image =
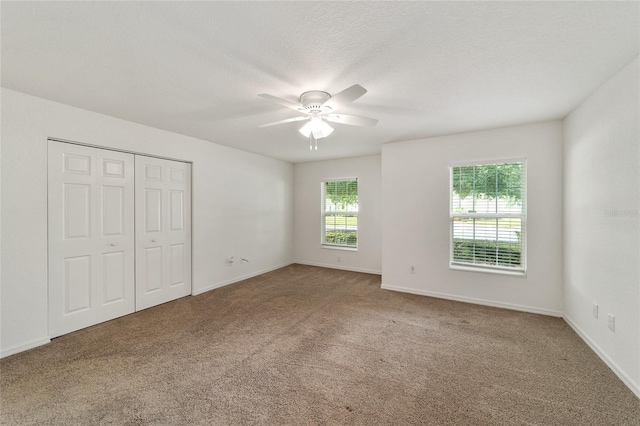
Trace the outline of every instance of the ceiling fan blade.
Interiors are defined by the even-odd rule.
[[[302,105],[280,98],[267,94],[259,94],[258,96],[264,99],[265,99],[269,100],[278,104],[295,110],[301,112],[306,112],[306,111]]]
[[[328,121],[344,124],[358,126],[367,126],[369,127],[377,125],[378,120],[370,118],[358,116],[342,114],[329,114],[322,117]]]
[[[354,101],[365,94],[368,91],[361,86],[356,84],[333,96],[322,105],[322,107],[330,107],[331,111],[335,111],[340,108]]]
[[[311,117],[308,116],[298,116],[300,117],[295,117],[278,121],[265,124],[257,126],[260,128],[268,127],[276,125],[281,124],[292,122],[307,120]]]

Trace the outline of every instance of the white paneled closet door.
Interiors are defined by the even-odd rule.
[[[49,141],[48,193],[49,333],[53,337],[134,312],[135,307],[134,256],[134,155],[64,143]]]
[[[191,221],[190,180],[191,172],[190,165],[186,163],[135,155],[136,175],[135,179],[136,193],[135,197],[136,213],[136,310],[140,310],[191,294]]]

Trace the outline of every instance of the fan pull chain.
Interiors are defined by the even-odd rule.
[[[312,132],[309,136],[309,143],[310,141],[309,149],[312,150],[316,150],[318,149],[317,144],[317,139],[313,136]]]

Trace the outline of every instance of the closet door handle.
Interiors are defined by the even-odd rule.
[[[152,239],[151,242],[154,243],[157,241],[154,239]]]
[[[111,243],[110,246],[114,247],[118,244],[115,243]]]

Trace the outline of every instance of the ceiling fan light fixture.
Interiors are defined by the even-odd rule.
[[[303,127],[299,129],[300,133],[307,138],[312,134],[315,139],[319,139],[328,136],[332,133],[334,129],[330,126],[323,120],[319,117],[312,117]]]
[[[326,121],[356,126],[374,126],[378,120],[369,118],[343,114],[339,115],[332,113],[364,95],[367,91],[361,85],[355,84],[333,96],[326,92],[317,90],[304,92],[300,96],[300,104],[266,94],[259,94],[258,96],[299,112],[303,112],[304,115],[261,125],[257,127],[267,127],[296,121],[309,120],[299,131],[304,137],[309,139],[310,145],[310,150],[317,150],[317,140],[329,136],[334,130]]]

